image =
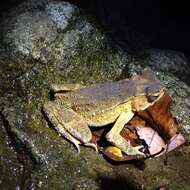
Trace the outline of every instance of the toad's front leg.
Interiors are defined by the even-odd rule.
[[[124,125],[130,121],[134,115],[135,114],[131,111],[127,111],[129,112],[122,112],[119,116],[111,130],[110,130],[106,136],[107,140],[120,149],[126,154],[129,155],[144,155],[144,153],[139,150],[143,148],[143,146],[137,146],[135,147],[131,146],[130,141],[126,141],[120,134],[121,130],[123,129]]]
[[[54,101],[56,102],[49,102],[43,106],[43,110],[46,115],[53,126],[58,132],[59,133],[74,144],[79,152],[80,152],[79,144],[84,144],[82,145],[93,147],[97,152],[97,146],[94,144],[89,142],[91,141],[92,135],[90,130],[88,126],[82,117],[70,108],[67,108],[63,105],[58,102]]]

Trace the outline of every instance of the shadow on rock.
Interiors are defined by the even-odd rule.
[[[140,185],[135,183],[135,182],[128,179],[123,178],[118,176],[118,177],[115,178],[111,177],[99,176],[97,180],[99,181],[100,185],[102,190],[112,189],[113,190],[141,190]]]

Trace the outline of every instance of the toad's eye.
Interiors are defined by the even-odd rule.
[[[159,91],[160,87],[159,89],[157,85],[152,85],[150,86],[149,86],[145,89],[146,95],[148,102],[151,102],[149,103],[156,101],[156,100],[159,96],[160,92]]]
[[[156,101],[156,99],[160,96],[158,95],[149,94],[148,96],[147,94],[147,98],[148,102],[152,102]]]

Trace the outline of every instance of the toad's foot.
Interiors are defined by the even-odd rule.
[[[112,144],[113,144],[120,149],[121,149],[121,151],[128,155],[146,155],[141,151],[144,147],[143,145],[139,146],[137,146],[133,147],[130,142],[131,141],[127,141],[121,136],[113,136],[115,137],[111,140],[113,141]]]
[[[89,147],[90,147],[94,149],[97,153],[98,152],[98,148],[96,144],[92,143],[87,143],[83,145]]]
[[[146,155],[142,152],[140,151],[145,147],[142,145],[140,146],[134,146],[136,147],[130,146],[125,148],[125,150],[123,150],[124,153],[128,155],[141,155],[145,156]]]
[[[130,142],[124,139],[120,134],[125,124],[129,122],[132,118],[134,115],[134,113],[129,109],[130,110],[126,110],[126,112],[122,112],[116,121],[114,125],[111,130],[107,133],[106,138],[107,140],[117,147],[121,149],[121,151],[128,155],[144,155],[144,153],[139,150],[143,148],[143,146],[137,146],[135,147],[131,146]]]

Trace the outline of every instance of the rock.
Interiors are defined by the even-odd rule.
[[[29,180],[30,176],[31,166],[30,164],[26,162],[25,165],[20,164],[19,159],[13,148],[11,148],[10,139],[7,135],[5,128],[3,128],[3,123],[1,115],[0,118],[0,166],[1,170],[0,181],[0,188],[4,190],[5,189],[9,189],[13,187],[18,188],[22,182],[22,176],[25,175]],[[24,182],[23,187],[27,187],[25,186],[27,182]]]
[[[184,126],[185,131],[188,133],[190,133],[190,125],[185,125],[187,126]]]
[[[189,84],[189,72],[190,74],[189,62],[185,55],[182,53],[177,51],[171,50],[152,49],[148,49],[141,52],[136,56],[138,57],[139,55],[139,62],[140,64],[144,64],[151,67],[152,69],[166,73],[170,74],[171,73],[180,79]]]
[[[39,189],[75,189],[79,188],[94,189],[101,189],[106,183],[112,185],[116,184],[120,187],[117,179],[121,176],[124,181],[120,182],[127,187],[131,186],[153,188],[172,181],[171,188],[177,186],[185,184],[189,176],[186,172],[190,161],[183,154],[190,155],[187,153],[176,152],[178,157],[174,155],[170,157],[174,162],[170,162],[171,166],[175,167],[174,163],[179,163],[176,170],[172,170],[170,165],[164,166],[162,160],[150,161],[147,162],[147,169],[143,172],[129,164],[118,166],[112,166],[99,154],[97,154],[92,150],[85,147],[81,148],[81,153],[79,156],[71,144],[60,137],[57,134],[47,123],[41,110],[43,103],[49,100],[49,87],[51,83],[74,82],[85,84],[89,84],[111,80],[116,80],[134,73],[136,70],[141,71],[144,65],[138,64],[140,58],[134,58],[130,55],[112,46],[105,35],[91,19],[75,6],[67,2],[59,1],[28,1],[11,10],[5,19],[0,25],[0,82],[0,111],[7,123],[0,120],[0,127],[1,141],[0,150],[1,162],[0,189],[6,189],[10,188],[15,189]],[[162,72],[158,69],[158,77],[164,82],[170,93],[176,101],[175,114],[182,120],[182,124],[189,124],[189,111],[188,102],[190,89],[186,84],[173,76]],[[9,144],[7,129],[6,124],[17,131],[17,137],[24,133],[24,137],[33,149],[25,149],[21,139],[21,143],[14,142]],[[44,162],[38,165],[33,161],[31,156],[25,150],[32,150],[42,156]],[[177,176],[176,171],[183,173],[183,177],[180,177],[180,183],[176,182]],[[180,163],[187,162],[186,166]]]
[[[79,79],[82,81],[94,83],[94,79],[96,76],[96,80],[107,80],[119,76],[120,73],[123,66],[123,58],[116,49],[111,48],[108,41],[103,33],[101,33],[93,24],[92,25],[78,8],[66,2],[58,2],[48,1],[47,4],[42,5],[37,2],[34,4],[23,4],[7,17],[1,25],[2,31],[1,41],[6,48],[2,47],[1,52],[7,52],[9,55],[9,60],[12,59],[22,72],[29,78],[31,68],[32,66],[36,73],[40,69],[36,62],[40,62],[42,67],[50,65],[61,72],[65,80],[69,78],[75,81]],[[83,72],[88,72],[89,74],[88,78],[85,78]],[[98,71],[95,67],[101,67],[102,69]],[[86,66],[91,69],[86,70]],[[19,62],[22,58],[22,63]],[[64,76],[62,72],[64,69]],[[91,72],[95,70],[97,72]],[[90,80],[89,75],[92,79]]]

